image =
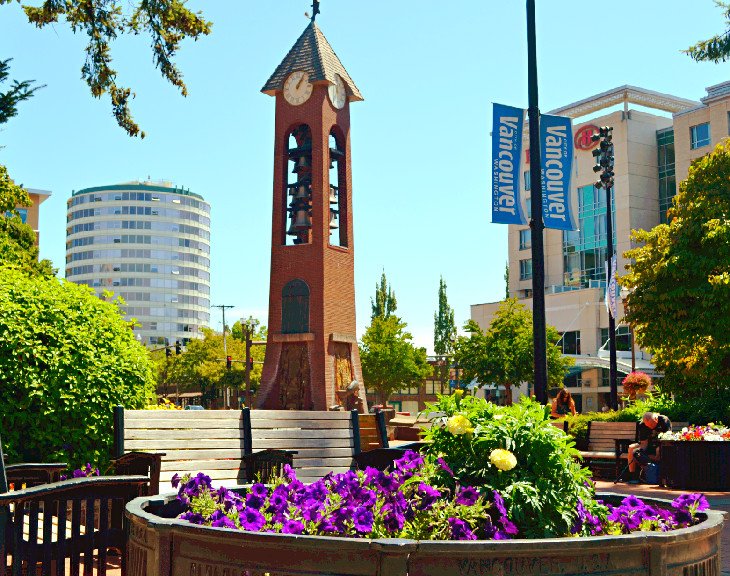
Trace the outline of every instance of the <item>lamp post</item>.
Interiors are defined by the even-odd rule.
[[[610,403],[613,410],[618,410],[617,371],[617,364],[614,307],[615,303],[614,262],[612,209],[611,191],[614,183],[614,146],[612,142],[612,127],[604,126],[599,129],[599,133],[592,136],[592,141],[600,141],[599,147],[593,151],[593,155],[596,159],[596,164],[593,168],[594,172],[600,172],[599,179],[595,184],[596,189],[604,188],[606,193],[607,224],[606,228],[607,238],[607,250],[606,263],[608,274],[606,290],[606,297],[608,302],[610,359]]]
[[[531,194],[531,223],[532,291],[533,300],[534,388],[537,401],[543,404],[547,404],[547,344],[546,339],[544,257],[543,240],[542,197],[542,181],[540,151],[538,90],[535,23],[535,0],[526,0],[527,16],[528,76],[528,98]]]

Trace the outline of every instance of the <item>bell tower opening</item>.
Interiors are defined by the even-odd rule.
[[[287,137],[287,161],[284,165],[288,175],[283,179],[286,183],[284,192],[285,196],[282,205],[286,207],[286,233],[282,243],[288,246],[292,245],[307,244],[311,242],[312,216],[312,135],[309,125],[301,124],[291,131]]]
[[[330,132],[329,139],[329,202],[330,206],[329,229],[329,244],[333,246],[348,247],[347,206],[346,167],[346,158],[344,137],[336,125]]]

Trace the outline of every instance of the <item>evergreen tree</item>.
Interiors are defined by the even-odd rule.
[[[388,318],[393,315],[397,307],[396,297],[394,292],[388,284],[385,272],[383,272],[380,283],[376,285],[376,290],[375,299],[371,299],[372,314],[371,318]]]
[[[443,356],[447,356],[451,354],[453,349],[453,341],[456,336],[456,328],[454,318],[454,311],[448,304],[446,292],[446,284],[441,276],[439,285],[438,298],[438,310],[434,315],[434,351],[436,355]]]
[[[509,264],[507,261],[505,264],[504,281],[505,279],[505,300],[510,298],[509,283]]]

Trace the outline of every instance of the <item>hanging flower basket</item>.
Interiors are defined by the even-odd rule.
[[[651,377],[645,373],[640,371],[634,371],[630,373],[623,379],[622,384],[624,391],[631,400],[635,400],[637,396],[643,395],[651,384]]]

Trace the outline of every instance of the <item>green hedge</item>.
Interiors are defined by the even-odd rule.
[[[0,411],[0,438],[10,461],[67,461],[73,468],[88,462],[101,465],[111,456],[113,416],[113,406],[120,404],[130,408],[141,408],[154,391],[153,373],[148,353],[135,339],[132,331],[115,304],[97,299],[90,288],[52,278],[29,277],[16,268],[0,266]]]

